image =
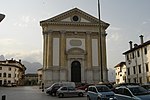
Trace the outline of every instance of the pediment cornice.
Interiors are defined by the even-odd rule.
[[[95,17],[77,8],[73,8],[75,9],[72,9],[63,13],[53,17],[46,20],[41,21],[40,24],[41,26],[50,25],[75,25],[82,26],[80,25],[84,26],[86,25],[87,27],[87,25],[94,26],[98,26],[99,21],[100,20]],[[66,18],[70,19],[68,18],[75,15],[78,15],[82,18],[88,22],[73,22],[69,21],[71,22],[67,21],[69,22],[65,21],[61,21],[64,20]],[[104,28],[105,26],[105,30],[109,25],[109,24],[102,21],[101,20],[101,24]]]

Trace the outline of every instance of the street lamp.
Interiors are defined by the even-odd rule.
[[[5,17],[5,15],[4,14],[0,14],[0,23]]]
[[[100,1],[98,0],[98,10],[99,24],[99,48],[101,49],[100,52],[100,62],[101,66],[100,64],[101,75],[100,73],[101,77],[101,82],[105,81],[103,79],[103,66],[102,53],[102,40],[101,27],[101,16],[100,12],[101,14],[100,9]]]

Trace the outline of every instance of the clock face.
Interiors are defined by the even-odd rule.
[[[72,21],[77,22],[81,21],[80,20],[80,17],[76,15],[75,14],[72,18]]]

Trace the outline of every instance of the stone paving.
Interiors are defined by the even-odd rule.
[[[2,96],[4,95],[6,96],[6,100],[61,100],[59,99],[66,100],[71,100],[69,99],[74,100],[86,100],[86,97],[75,97],[63,98],[53,97],[48,95],[36,86],[30,87],[32,86],[25,86],[23,87],[0,87],[0,100],[2,100]]]

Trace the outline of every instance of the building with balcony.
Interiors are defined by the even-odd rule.
[[[116,84],[125,83],[126,81],[126,63],[125,62],[121,62],[114,67],[115,68],[116,80]]]
[[[0,61],[0,84],[1,86],[4,85],[8,86],[6,85],[11,84],[24,85],[24,76],[26,68],[25,67],[21,62],[21,60],[17,61],[12,59],[10,60]]]
[[[134,44],[134,46],[133,48],[132,41],[129,42],[130,46],[130,49],[122,54],[126,55],[125,56],[127,71],[127,82],[138,83],[146,83],[150,82],[150,40],[149,40],[145,42],[143,41],[143,37],[141,34],[140,38],[141,42],[138,46],[138,44]]]

